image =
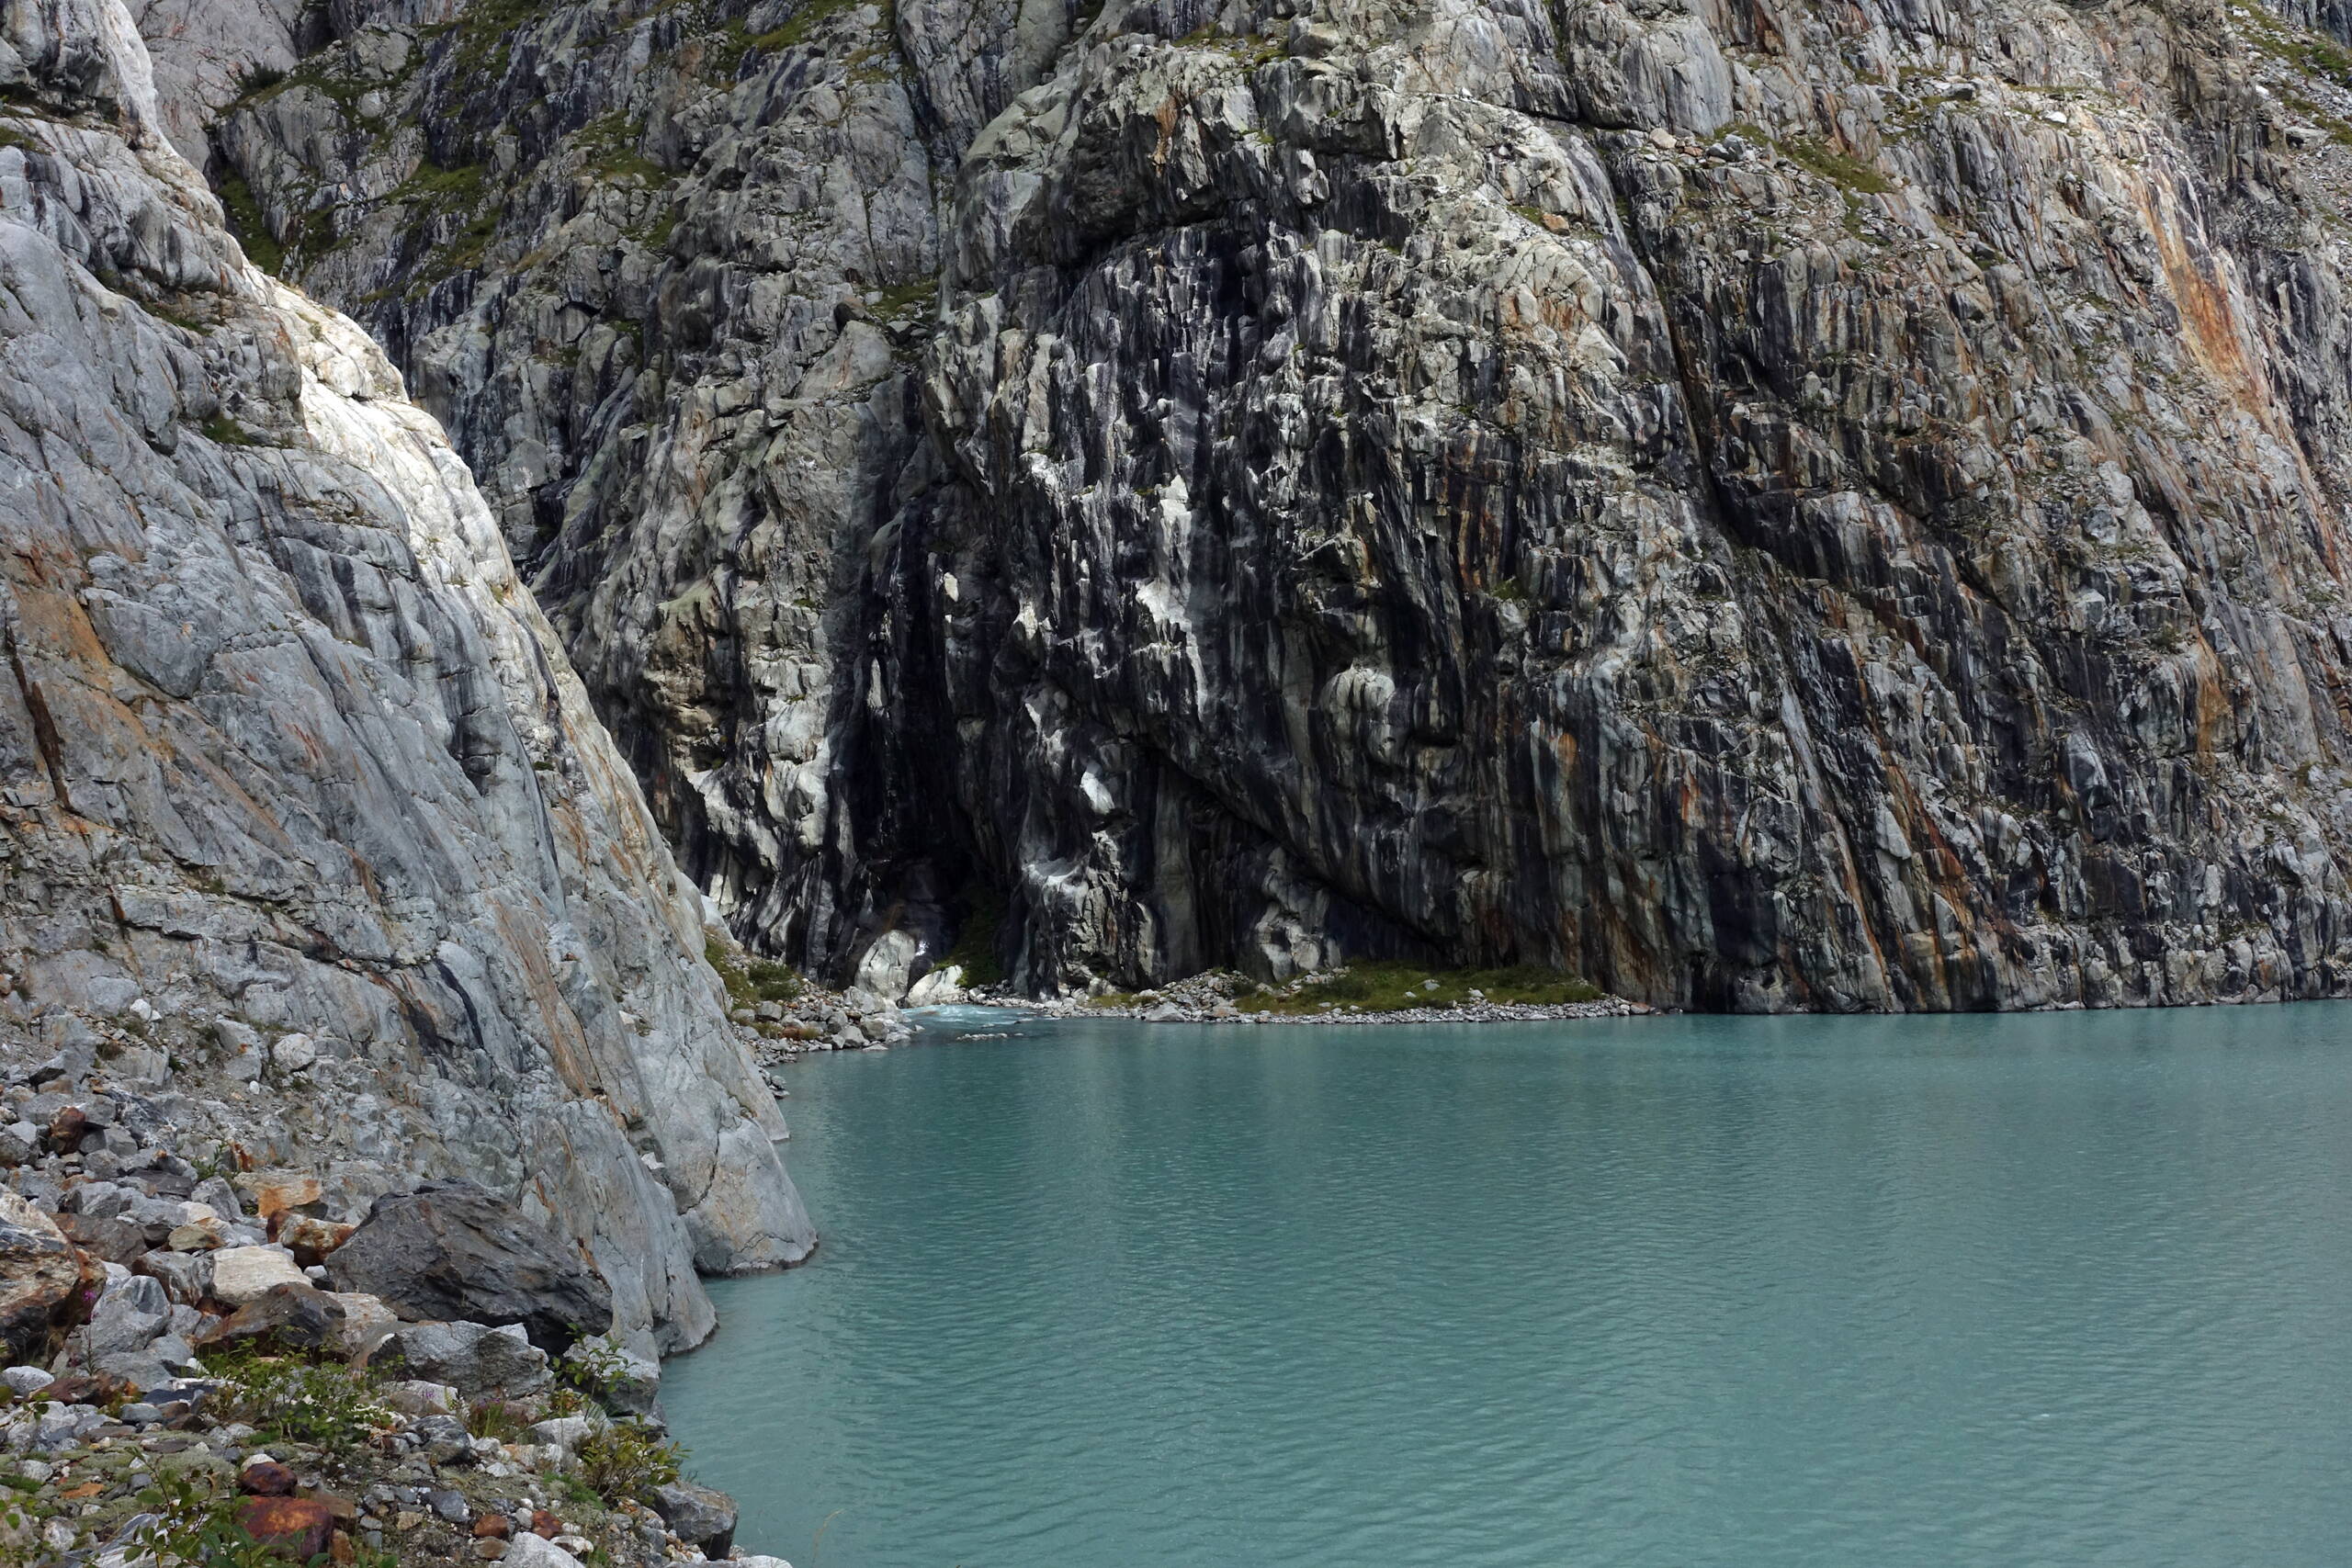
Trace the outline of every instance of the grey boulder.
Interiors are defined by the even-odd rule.
[[[673,1534],[698,1547],[710,1558],[724,1559],[730,1548],[738,1516],[734,1501],[725,1494],[682,1479],[652,1489],[652,1505]]]
[[[447,1182],[379,1199],[366,1222],[326,1261],[335,1290],[378,1295],[403,1316],[521,1325],[533,1344],[560,1355],[582,1335],[604,1333],[613,1321],[611,1292],[579,1258],[573,1247],[493,1194],[470,1182]]]
[[[520,1395],[543,1388],[550,1382],[547,1354],[531,1344],[518,1325],[491,1327],[474,1322],[408,1324],[396,1330],[370,1359],[370,1368],[393,1377],[452,1385],[468,1398],[492,1394]]]

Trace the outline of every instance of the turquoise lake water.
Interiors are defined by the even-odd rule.
[[[2352,1561],[2352,1006],[1920,1019],[1671,1019],[1472,1028],[1199,1028],[1114,1021],[992,1023],[1009,1037],[807,1061],[791,1077],[789,1163],[825,1238],[814,1261],[787,1274],[720,1283],[721,1335],[666,1371],[664,1402],[697,1476],[740,1497],[743,1544],[808,1568],[1367,1568],[1623,1564],[1892,1568],[1901,1565],[2340,1565]]]

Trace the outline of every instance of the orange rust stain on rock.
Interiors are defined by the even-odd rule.
[[[583,1094],[595,1084],[589,1064],[590,1048],[575,1014],[562,997],[560,987],[547,960],[545,922],[526,919],[502,901],[492,906],[492,915],[508,951],[514,954],[521,970],[520,977],[545,1025],[543,1040],[560,1080],[575,1094]]]
[[[1153,113],[1158,130],[1158,137],[1152,156],[1155,166],[1164,166],[1168,161],[1181,118],[1182,109],[1178,100],[1172,96],[1162,100]]]
[[[2157,210],[2153,192],[2143,187],[2142,214],[2147,231],[2154,237],[2169,289],[2181,314],[2181,336],[2186,348],[2234,404],[2256,416],[2270,432],[2291,444],[2292,437],[2248,354],[2249,338],[2231,290],[2219,276],[2215,250],[2209,246],[2193,251],[2170,213]]]

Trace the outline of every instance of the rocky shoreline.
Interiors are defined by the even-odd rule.
[[[785,1568],[734,1546],[732,1500],[683,1478],[658,1403],[659,1366],[616,1333],[613,1291],[572,1245],[512,1203],[470,1182],[447,1181],[364,1196],[305,1170],[258,1164],[239,1081],[174,1073],[162,1053],[110,1043],[0,1066],[0,1562],[122,1568],[212,1561],[209,1551],[258,1540],[282,1557],[401,1568],[477,1561],[549,1568],[729,1560]],[[272,1076],[302,1053],[280,1041]]]

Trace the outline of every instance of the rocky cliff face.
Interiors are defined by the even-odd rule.
[[[692,888],[684,884],[459,458],[364,333],[246,265],[201,177],[173,149],[133,20],[118,0],[6,0],[0,25],[0,1014],[9,1032],[87,1062],[132,1049],[153,1063],[141,1136],[234,1129],[253,1156],[313,1168],[356,1201],[427,1176],[470,1177],[511,1195],[575,1244],[612,1284],[620,1325],[665,1348],[696,1341],[714,1323],[695,1274],[796,1260],[813,1237],[772,1145],[784,1128],[726,1017]],[[268,1090],[204,1101],[195,1085],[225,1076]]]
[[[2336,15],[2212,5],[1312,0],[900,5],[351,0],[290,76],[254,79],[216,123],[217,173],[305,285],[361,316],[447,422],[693,875],[756,944],[889,985],[930,964],[973,909],[1002,902],[997,952],[1026,987],[1157,980],[1222,962],[1277,974],[1351,955],[1556,963],[1649,1002],[1760,1009],[2091,1005],[2341,994],[2347,987],[2344,226],[2352,57],[2319,33]]]

